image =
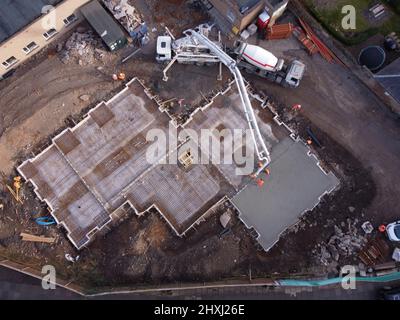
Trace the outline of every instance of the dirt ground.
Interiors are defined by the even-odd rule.
[[[382,46],[384,42],[385,36],[381,34],[377,34],[377,35],[370,37],[369,39],[358,45],[353,45],[355,46],[348,47],[348,51],[352,54],[354,58],[358,61],[359,56],[361,52],[363,49],[368,47],[369,46]],[[386,54],[386,58],[385,62],[381,68],[374,73],[378,72],[393,62],[397,59],[400,58],[400,52],[393,51],[389,51],[385,50]]]
[[[255,87],[273,98],[282,117],[287,118],[292,105],[300,103],[303,107],[300,114],[287,122],[305,136],[305,128],[310,125],[324,146],[316,149],[325,166],[335,171],[342,184],[340,190],[324,199],[318,207],[304,217],[298,226],[289,230],[268,254],[256,250],[256,244],[243,224],[235,216],[231,226],[232,232],[220,239],[221,228],[218,217],[228,208],[223,207],[183,238],[177,238],[158,214],[152,213],[140,218],[132,216],[103,237],[99,237],[90,247],[78,253],[58,228],[51,227],[43,228],[33,223],[33,218],[47,214],[46,209],[34,196],[31,187],[24,186],[25,205],[16,205],[9,193],[1,191],[0,201],[5,207],[0,213],[0,254],[36,267],[50,263],[56,266],[63,277],[92,287],[119,286],[217,280],[235,277],[248,278],[250,270],[253,277],[275,276],[284,278],[290,274],[324,274],[336,271],[322,265],[313,252],[317,244],[328,239],[334,231],[334,227],[350,217],[361,221],[370,220],[375,226],[398,219],[397,200],[399,194],[400,132],[399,123],[372,94],[347,71],[336,65],[329,65],[318,56],[310,58],[295,39],[270,43],[259,43],[278,55],[289,58],[300,58],[307,64],[307,73],[300,88],[289,91],[274,84],[246,75]],[[173,92],[175,96],[195,101],[195,89],[207,92],[216,82],[217,70],[187,66],[176,66],[170,71],[173,76],[168,84],[162,83],[162,67],[154,63],[154,33],[153,41],[136,57],[124,65],[119,65],[119,60],[134,48],[129,48],[114,55],[105,63],[101,61],[86,67],[73,63],[64,65],[51,48],[18,70],[15,76],[0,84],[0,169],[11,176],[15,165],[43,147],[57,131],[81,117],[83,113],[121,88],[123,83],[111,81],[111,74],[123,70],[129,77],[140,76],[164,98]],[[168,7],[189,18],[180,20],[172,14],[167,22],[182,30],[188,27],[192,10],[178,1],[171,0]],[[58,237],[54,245],[23,243],[18,239],[21,231]],[[158,17],[153,10],[164,10],[164,1],[133,1],[144,15]],[[67,253],[81,258],[74,264],[67,262],[63,256]],[[190,91],[181,83],[191,80]],[[79,98],[85,94],[91,96],[88,102]],[[156,21],[149,24],[161,29],[160,24]],[[349,262],[341,259],[340,264]]]
[[[260,43],[267,48],[271,48],[275,54],[291,58],[299,58],[307,64],[306,75],[300,87],[288,94],[286,89],[273,85],[269,85],[257,78],[249,78],[255,87],[268,93],[281,104],[280,112],[286,115],[294,104],[302,104],[302,110],[297,118],[292,120],[292,125],[304,134],[306,126],[311,125],[324,147],[316,150],[321,158],[330,164],[341,178],[343,188],[334,196],[333,204],[324,202],[315,211],[307,216],[308,222],[317,221],[317,225],[300,233],[307,238],[312,231],[322,229],[317,217],[321,214],[324,221],[331,214],[330,220],[338,220],[348,217],[372,222],[374,226],[398,220],[399,216],[397,201],[400,190],[399,180],[400,176],[398,169],[400,162],[400,129],[398,117],[389,112],[383,104],[347,70],[337,65],[329,65],[319,56],[310,57],[299,47],[296,38],[272,43]],[[311,236],[315,240],[320,236],[325,237],[331,234],[327,229],[318,236]],[[353,212],[348,211],[349,206],[356,208]],[[290,242],[297,237],[289,237]]]

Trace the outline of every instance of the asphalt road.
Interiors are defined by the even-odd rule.
[[[37,279],[15,271],[1,267],[0,268],[0,300],[57,300],[61,299],[64,300],[77,299],[81,296],[62,288],[58,288],[55,290],[42,290],[41,281]]]
[[[91,298],[86,298],[62,288],[48,291],[42,289],[40,281],[23,274],[1,267],[0,268],[0,300],[65,300],[88,299],[136,300],[147,299],[204,299],[217,300],[221,299],[236,300],[330,300],[373,300],[377,298],[377,291],[388,284],[359,283],[356,290],[344,290],[338,286],[332,286],[320,288],[282,288],[260,287],[215,289],[189,290],[173,293],[169,292],[161,294],[131,294],[100,296]],[[400,281],[390,284],[392,286],[400,286]]]

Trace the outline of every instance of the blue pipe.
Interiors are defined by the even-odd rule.
[[[42,217],[35,219],[35,221],[38,225],[43,226],[48,226],[56,224],[56,222],[54,218],[49,216],[50,217]]]
[[[306,287],[325,286],[329,285],[338,284],[342,282],[343,278],[338,277],[338,278],[327,279],[321,280],[282,280],[276,281],[282,286],[297,286]],[[361,282],[372,282],[376,283],[383,282],[390,282],[400,280],[400,272],[396,272],[391,274],[381,276],[373,277],[355,277],[350,279]]]

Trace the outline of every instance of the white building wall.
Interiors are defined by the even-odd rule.
[[[83,19],[83,18],[78,9],[91,0],[66,0],[57,6],[49,13],[44,15],[7,40],[0,44],[0,75],[4,74],[13,68],[24,62],[66,32],[76,24]],[[57,33],[52,37],[46,40],[43,34],[50,29],[53,22]],[[78,20],[67,26],[64,23],[64,19],[72,15],[74,13]],[[23,48],[34,41],[37,46],[37,48],[28,53],[24,52]],[[17,61],[6,66],[2,64],[12,57]]]

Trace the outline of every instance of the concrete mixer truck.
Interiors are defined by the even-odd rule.
[[[238,62],[238,67],[248,73],[254,74],[279,84],[286,87],[298,87],[305,73],[305,65],[301,61],[295,60],[287,65],[283,59],[279,59],[270,52],[258,46],[249,44],[242,42],[237,42],[234,49],[230,53]]]
[[[286,87],[298,87],[305,71],[305,66],[302,62],[295,60],[287,65],[283,59],[279,59],[270,52],[260,47],[239,41],[235,43],[234,48],[225,48],[221,41],[221,36],[219,39],[212,42],[237,61],[238,67],[248,73],[252,73]],[[191,36],[186,34],[186,36],[180,39],[175,39],[171,33],[157,38],[157,52],[156,61],[168,64],[164,71],[164,81],[168,80],[167,72],[172,66],[176,62],[183,64],[210,65],[220,63],[220,58],[213,54],[208,47],[201,43]],[[208,38],[212,27],[208,25],[202,25],[195,29],[203,35]]]

